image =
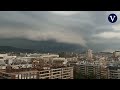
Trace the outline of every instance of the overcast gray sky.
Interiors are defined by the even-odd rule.
[[[103,49],[106,51],[115,50],[119,49],[120,45],[120,21],[119,16],[120,18],[120,12],[116,11],[0,11],[0,38],[21,38],[25,39],[38,41],[55,40],[56,42],[60,42],[73,44],[77,44],[85,47],[89,47],[89,45],[94,47]],[[118,20],[115,24],[108,22],[108,15],[112,13],[114,13],[118,16]]]

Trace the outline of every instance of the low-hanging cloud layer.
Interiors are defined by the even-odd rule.
[[[41,41],[54,40],[57,42],[67,43],[80,45],[86,47],[94,49],[95,48],[99,48],[102,50],[108,50],[108,48],[113,49],[119,49],[119,47],[120,41],[119,43],[120,37],[120,22],[119,18],[120,16],[120,12],[106,11],[0,11],[0,39],[13,38],[21,38],[30,40]],[[118,21],[114,24],[108,22],[107,18],[110,13],[114,13],[117,14],[118,18]]]

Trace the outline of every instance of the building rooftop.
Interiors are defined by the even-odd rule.
[[[40,68],[41,67],[37,68],[28,68],[14,69],[8,69],[10,70],[5,69],[1,69],[0,72],[8,74],[16,74],[21,73],[32,72],[36,72],[44,70],[57,69],[62,68],[66,68],[67,66],[59,66],[57,67],[53,66],[51,67],[46,67],[46,69],[42,68],[44,67]],[[68,67],[68,68],[69,68],[70,67]]]
[[[8,74],[13,75],[21,73],[26,73],[30,72],[28,73],[32,72],[30,73],[34,72],[34,73],[39,71],[37,70],[32,70],[28,71],[26,70],[22,71],[18,71],[6,72],[6,70],[0,70],[0,72],[2,72],[4,74]]]

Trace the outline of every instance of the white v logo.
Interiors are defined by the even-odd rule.
[[[113,16],[110,16],[110,17],[112,21],[113,22],[116,16],[111,17]]]

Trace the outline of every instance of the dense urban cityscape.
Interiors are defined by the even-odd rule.
[[[112,53],[107,52],[103,52],[95,53],[91,50],[89,49],[84,53],[67,53],[63,52],[56,54],[48,53],[44,54],[38,53],[21,53],[17,54],[13,52],[6,53],[0,54],[0,78],[3,79],[120,79],[120,51],[116,51]]]
[[[120,19],[117,17],[120,17],[120,11],[0,11],[0,79],[120,79],[120,41]]]

